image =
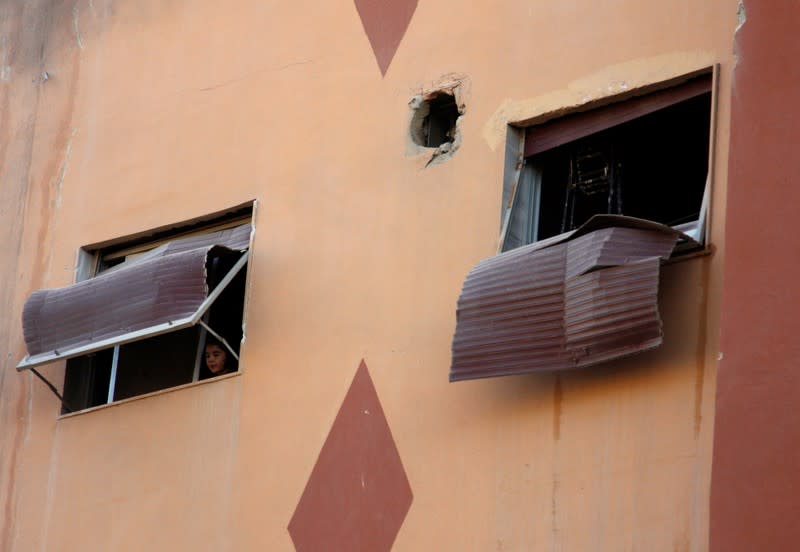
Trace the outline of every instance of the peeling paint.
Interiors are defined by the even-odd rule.
[[[565,88],[548,92],[535,97],[517,100],[506,99],[483,126],[483,137],[492,151],[496,151],[504,143],[508,124],[523,123],[534,119],[551,115],[555,116],[568,110],[576,108],[588,103],[675,78],[712,66],[717,60],[712,52],[679,52],[647,58],[642,58],[609,66],[571,82]]]
[[[0,80],[6,82],[10,80],[11,69],[8,63],[9,56],[8,47],[8,38],[4,35],[0,40],[0,50],[3,52],[0,56]]]
[[[77,129],[73,129],[66,145],[65,150],[64,157],[58,176],[55,187],[55,196],[53,200],[53,204],[56,209],[61,207],[63,184],[64,180],[71,157],[72,151],[72,142],[77,133]]]
[[[747,17],[746,14],[746,9],[743,0],[739,0],[737,10],[737,26],[735,30],[738,33],[741,28],[743,27],[746,22]]]
[[[83,39],[80,31],[79,22],[79,8],[77,4],[73,6],[72,11],[73,24],[75,33],[76,41],[78,46],[82,51],[84,48]]]

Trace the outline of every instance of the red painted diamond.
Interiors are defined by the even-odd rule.
[[[412,492],[399,455],[366,365],[362,360],[320,453],[288,528],[297,552],[341,551],[354,552],[381,552],[390,550],[412,502]]]

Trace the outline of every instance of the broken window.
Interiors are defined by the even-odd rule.
[[[29,354],[18,364],[18,370],[30,369],[57,360],[67,360],[62,404],[64,412],[76,411],[189,383],[238,370],[238,355],[242,334],[247,261],[251,234],[252,206],[234,210],[218,219],[182,225],[178,229],[86,250],[84,255],[95,268],[88,273],[89,278],[64,288],[34,292],[26,303],[23,315],[23,329]],[[211,372],[205,362],[206,346],[212,342],[223,351],[225,367]]]
[[[707,177],[709,168],[709,141],[712,105],[711,78],[710,74],[693,78],[679,85],[594,110],[570,115],[527,128],[525,134],[524,161],[516,188],[512,193],[501,238],[502,250],[506,251],[575,229],[597,214],[623,215],[657,222],[680,229],[698,242],[702,242]]]
[[[506,147],[507,173],[517,175],[505,192],[500,254],[480,262],[468,273],[458,300],[456,328],[452,344],[451,381],[584,367],[659,347],[663,338],[658,302],[660,264],[678,251],[698,248],[703,243],[710,181],[709,143],[712,126],[711,73],[684,79],[682,83],[589,111],[553,119],[510,134],[510,142],[524,135],[523,162],[516,164],[514,147]]]

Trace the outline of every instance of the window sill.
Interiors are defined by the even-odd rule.
[[[61,420],[78,416],[93,412],[110,408],[130,403],[136,401],[148,398],[191,388],[238,377],[242,375],[241,369],[237,372],[186,384],[156,391],[105,404],[100,405],[78,411],[60,415],[56,420]]]

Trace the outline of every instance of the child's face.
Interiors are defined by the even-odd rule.
[[[214,374],[222,373],[225,369],[225,365],[228,353],[216,344],[210,344],[206,346],[205,357],[206,364],[209,370]]]

